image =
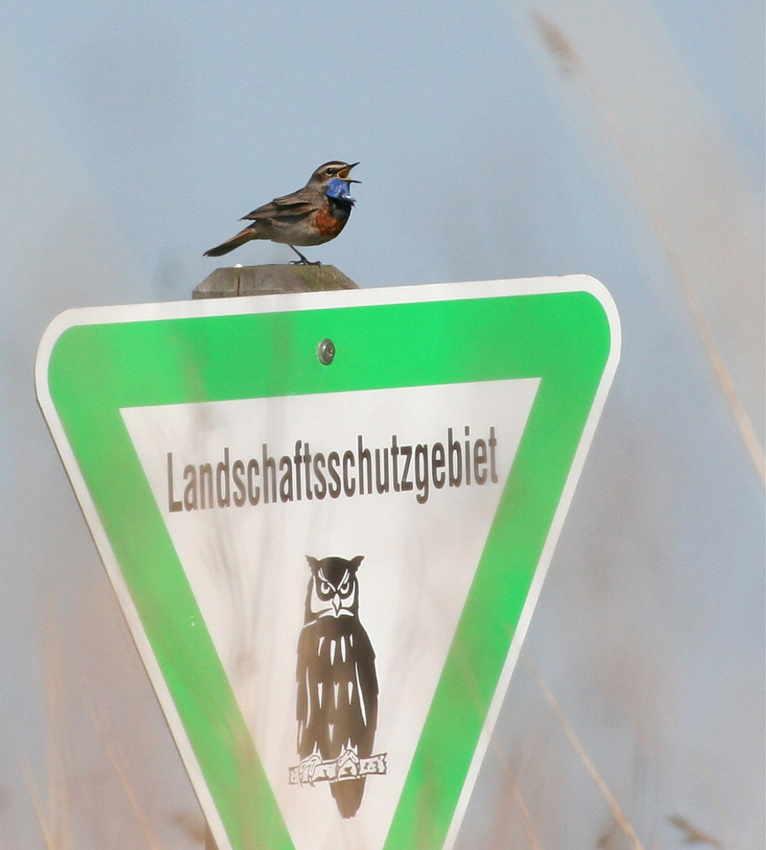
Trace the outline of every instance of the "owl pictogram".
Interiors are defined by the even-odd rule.
[[[315,771],[323,762],[336,761],[338,780],[329,784],[342,818],[351,818],[358,811],[364,793],[365,777],[360,775],[360,760],[371,756],[377,724],[378,706],[378,686],[374,651],[368,635],[359,618],[359,588],[357,572],[364,557],[358,556],[349,561],[335,556],[320,560],[307,556],[311,572],[306,592],[304,622],[297,648],[297,694],[296,713],[298,724],[297,747],[301,763],[299,767],[301,781],[313,784]]]

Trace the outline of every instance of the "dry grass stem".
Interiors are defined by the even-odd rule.
[[[532,815],[515,777],[506,753],[497,741],[494,734],[490,738],[490,746],[503,771],[504,781],[504,788],[509,789],[512,797],[522,814],[527,841],[531,850],[542,850],[542,846],[539,840]]]
[[[537,12],[532,12],[531,17],[549,51],[564,63],[567,70],[580,76],[600,110],[608,130],[612,133],[634,179],[638,193],[674,274],[680,285],[715,377],[718,382],[749,456],[762,483],[766,485],[766,461],[763,448],[741,400],[728,368],[716,344],[690,277],[681,260],[657,206],[653,201],[642,171],[622,128],[595,78],[571,41],[559,27]]]
[[[533,818],[519,787],[506,754],[492,733],[489,741],[489,745],[502,768],[504,777],[504,787],[509,789],[513,798],[522,814],[527,841],[531,850],[543,850],[537,834]],[[466,655],[462,653],[458,656],[462,675],[468,690],[472,697],[477,713],[482,714],[482,702],[476,677],[472,667]]]
[[[517,781],[513,779],[512,784],[512,791],[514,799],[519,807],[523,817],[526,836],[529,845],[532,850],[542,850],[542,846],[538,838],[536,829],[530,811],[522,794]]]
[[[737,850],[737,845],[733,831],[726,815],[720,804],[714,791],[714,783],[708,765],[703,763],[700,769],[703,776],[710,795],[712,809],[723,833],[725,838],[725,846],[730,850]]]
[[[128,760],[122,748],[107,727],[106,715],[97,699],[92,696],[89,686],[85,682],[82,689],[89,694],[89,699],[85,703],[95,729],[107,754],[111,765],[119,781],[128,801],[131,810],[135,816],[145,840],[147,850],[162,850],[161,844],[155,835],[148,817],[142,808],[137,798],[128,774]]]
[[[530,659],[524,656],[524,661],[530,670],[546,700],[553,710],[575,752],[601,792],[609,807],[615,823],[629,840],[635,850],[645,850],[643,845],[630,822],[585,749],[558,702]]]
[[[69,850],[73,845],[70,826],[70,792],[71,762],[67,742],[65,712],[66,704],[66,690],[61,657],[61,646],[56,613],[53,603],[48,600],[44,643],[47,753],[48,794],[47,805],[49,816],[49,826],[54,830],[54,842],[57,850]]]
[[[668,818],[669,822],[679,830],[683,835],[683,843],[690,845],[702,845],[724,850],[724,845],[716,838],[698,829],[687,819],[677,815]]]
[[[40,793],[27,758],[21,751],[14,740],[13,745],[30,798],[32,802],[41,831],[45,850],[57,850]]]

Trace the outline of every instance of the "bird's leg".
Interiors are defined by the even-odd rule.
[[[308,261],[306,257],[302,254],[292,245],[288,245],[298,256],[300,259],[295,261],[291,261],[290,264],[311,265],[321,266],[321,261]]]

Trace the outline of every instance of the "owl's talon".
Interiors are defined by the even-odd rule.
[[[314,753],[301,761],[298,767],[298,779],[301,786],[306,783],[313,787],[314,783],[314,777],[317,767],[322,764],[322,758],[318,753]]]
[[[360,776],[361,766],[360,761],[355,751],[351,749],[345,749],[336,761],[337,769],[337,779],[355,777]]]

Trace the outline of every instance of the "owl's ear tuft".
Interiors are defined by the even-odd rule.
[[[365,556],[357,556],[349,562],[355,571],[359,567]]]
[[[306,557],[309,565],[315,571],[319,566],[319,562],[316,558],[307,555]]]

